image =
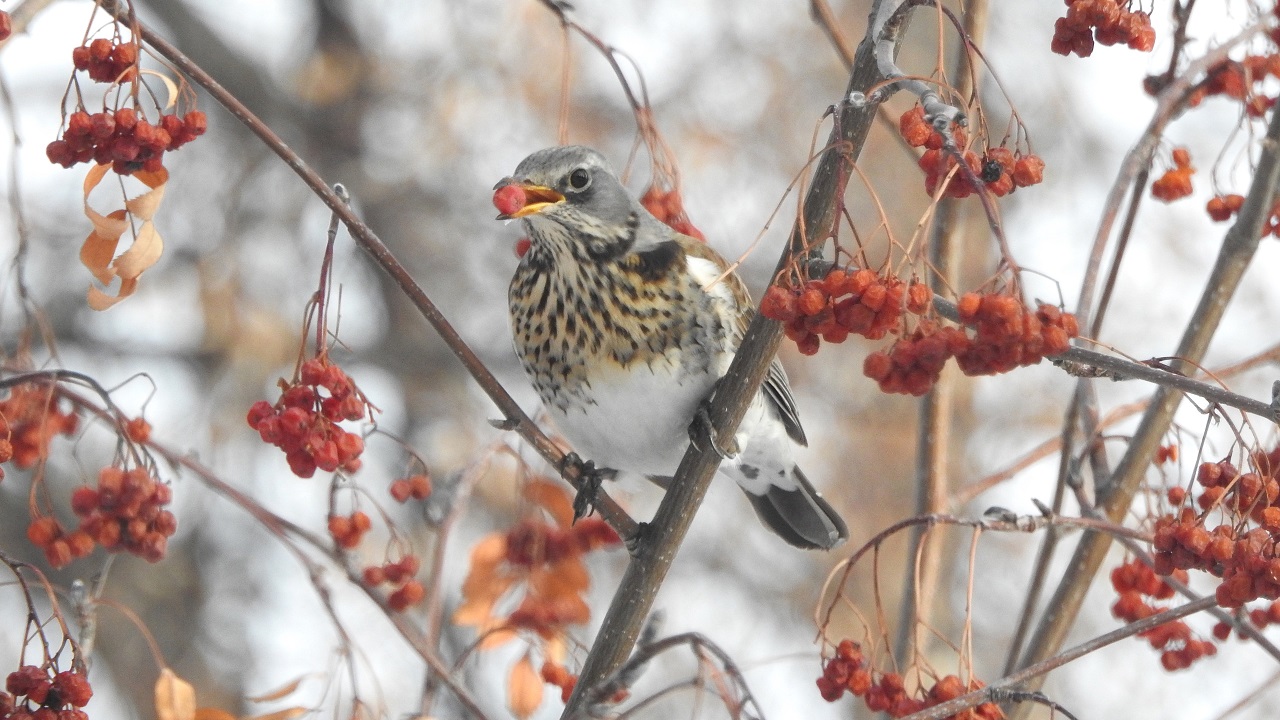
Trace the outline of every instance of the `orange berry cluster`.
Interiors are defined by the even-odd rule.
[[[561,701],[567,703],[577,683],[578,676],[570,672],[564,665],[551,661],[545,661],[542,666],[540,672],[542,678],[545,683],[559,687],[561,691]]]
[[[551,661],[545,661],[541,668],[540,673],[544,682],[559,687],[561,691],[561,701],[567,703],[577,683],[578,675],[571,673],[564,665]],[[607,704],[617,704],[626,700],[630,695],[630,691],[625,687],[620,687],[607,700]]]
[[[0,463],[11,461],[19,469],[27,469],[35,465],[40,458],[46,455],[49,442],[59,434],[70,436],[79,428],[79,416],[73,411],[62,411],[52,396],[52,388],[46,385],[26,384],[12,388],[9,397],[0,402]],[[5,476],[0,468],[0,480]]]
[[[112,465],[100,470],[97,488],[85,486],[76,489],[71,496],[72,509],[79,518],[79,526],[74,532],[67,532],[55,517],[49,516],[36,517],[27,529],[28,540],[45,552],[46,559],[53,568],[62,568],[73,560],[87,556],[99,545],[109,552],[125,551],[154,563],[165,557],[168,539],[176,532],[177,520],[173,513],[165,508],[172,500],[171,487],[154,479],[145,469],[136,468],[126,471]]]
[[[0,720],[88,720],[88,716],[82,709],[92,697],[93,691],[88,679],[82,674],[74,671],[62,671],[50,676],[52,670],[30,665],[25,665],[7,675],[5,692],[0,692]]]
[[[172,501],[172,490],[169,485],[159,482],[143,468],[134,468],[127,471],[111,465],[100,470],[97,488],[80,487],[72,494],[72,509],[80,519],[80,529],[109,551],[125,550],[154,563],[164,556],[168,538],[176,532],[177,522],[173,512],[163,508]]]
[[[1067,16],[1057,19],[1051,46],[1053,52],[1065,56],[1074,53],[1081,57],[1088,57],[1093,52],[1095,42],[1105,46],[1124,44],[1134,50],[1149,52],[1154,48],[1155,34],[1149,15],[1145,12],[1133,12],[1128,9],[1129,0],[1065,0],[1068,7]]]
[[[354,511],[350,516],[336,515],[330,515],[328,519],[328,529],[338,547],[344,549],[352,549],[358,546],[362,539],[364,534],[370,530],[372,525],[370,517],[362,511]]]
[[[621,540],[612,527],[599,518],[589,517],[575,523],[567,529],[538,519],[526,518],[521,520],[507,532],[505,560],[512,566],[527,568],[545,564],[553,564],[570,557],[576,557],[590,551],[619,544]]]
[[[769,287],[762,299],[760,310],[767,317],[784,323],[787,337],[796,342],[800,352],[809,355],[817,353],[822,340],[833,343],[843,342],[851,333],[879,340],[900,327],[904,301],[908,310],[917,313],[927,312],[931,304],[932,295],[924,284],[913,281],[909,286],[894,275],[881,276],[866,268],[850,272],[836,266],[822,280],[811,280],[800,287],[787,288],[776,284]]]
[[[924,321],[910,334],[902,337],[887,351],[877,351],[868,355],[863,366],[864,375],[877,382],[882,392],[923,396],[938,381],[947,360],[966,350],[970,342],[966,333],[958,328]]]
[[[1280,552],[1276,539],[1280,534],[1280,507],[1275,506],[1280,494],[1280,448],[1268,454],[1258,453],[1253,462],[1261,471],[1242,473],[1229,461],[1205,462],[1198,468],[1196,481],[1203,489],[1195,500],[1204,513],[1215,509],[1224,513],[1229,521],[1210,530],[1206,528],[1203,515],[1184,505],[1175,513],[1166,514],[1156,520],[1153,538],[1156,572],[1164,576],[1176,569],[1199,569],[1222,579],[1215,593],[1221,607],[1233,609],[1260,598],[1280,600]],[[1181,487],[1169,490],[1169,501],[1184,504],[1190,497]]]
[[[1152,606],[1143,597],[1166,601],[1174,596],[1174,588],[1159,577],[1153,569],[1135,558],[1113,569],[1111,573],[1111,582],[1119,597],[1111,609],[1114,616],[1127,622],[1134,622],[1159,613],[1168,608]],[[1188,668],[1199,658],[1216,654],[1217,648],[1212,642],[1194,637],[1190,628],[1185,622],[1179,620],[1164,623],[1141,633],[1140,637],[1147,639],[1153,648],[1161,651],[1161,665],[1168,671]],[[1175,570],[1173,576],[1183,584],[1189,579],[1185,570]]]
[[[690,236],[703,242],[707,241],[704,234],[691,223],[683,206],[682,196],[677,189],[664,190],[656,185],[650,185],[640,199],[641,204],[659,220],[677,232]]]
[[[1250,55],[1239,61],[1228,59],[1221,62],[1212,68],[1205,79],[1194,91],[1187,102],[1190,107],[1198,106],[1206,97],[1219,95],[1241,102],[1246,116],[1260,119],[1275,104],[1276,98],[1265,95],[1262,84],[1269,76],[1280,78],[1280,54],[1267,55]]]
[[[965,330],[924,320],[909,334],[902,337],[888,349],[869,354],[864,362],[863,374],[876,381],[883,392],[919,396],[925,394],[938,380],[947,360],[954,358],[962,371],[969,376],[1003,373],[1018,367],[1036,364],[1045,356],[1060,354],[1069,348],[1069,340],[1079,333],[1074,316],[1053,306],[1042,304],[1033,312],[1011,295],[970,293],[961,297],[957,304],[961,320],[975,327],[972,338]]]
[[[1244,202],[1244,197],[1238,194],[1217,195],[1209,200],[1206,206],[1206,210],[1211,219],[1217,222],[1222,222],[1228,220],[1238,213]],[[1269,229],[1264,227],[1264,234]]]
[[[180,117],[176,114],[163,114],[158,124],[152,125],[139,110],[128,106],[111,111],[104,111],[91,114],[82,109],[71,114],[61,138],[50,143],[46,148],[46,155],[50,162],[69,168],[77,164],[91,161],[101,164],[112,164],[113,171],[121,175],[129,175],[137,171],[158,172],[163,168],[163,154],[180,148],[206,131],[207,119],[202,111],[191,111]]]
[[[983,684],[975,679],[967,685],[956,676],[950,675],[938,679],[922,698],[908,695],[901,675],[897,673],[877,673],[867,665],[859,644],[846,639],[839,643],[835,655],[824,663],[823,674],[816,682],[822,697],[829,702],[835,702],[847,691],[858,697],[862,697],[868,708],[874,712],[884,712],[893,717],[903,717],[942,703],[981,688]],[[948,716],[948,720],[1000,720],[1006,716],[995,703],[983,703],[972,709]]]
[[[277,446],[284,452],[291,470],[302,479],[312,477],[317,469],[327,472],[339,470],[354,474],[360,467],[364,442],[361,436],[344,430],[337,423],[343,420],[362,420],[368,414],[368,405],[354,384],[338,365],[330,363],[326,355],[322,355],[302,363],[299,380],[283,385],[282,395],[275,405],[259,400],[250,409],[247,416],[248,425],[258,431],[264,442]]]
[[[72,52],[73,65],[77,71],[85,71],[93,81],[106,83],[129,82],[137,78],[137,66],[139,57],[138,46],[135,42],[114,43],[107,38],[98,38],[85,45],[74,48]]]
[[[1022,155],[1002,146],[987,149],[983,156],[971,151],[964,152],[964,158],[973,176],[983,183],[988,191],[999,198],[1019,188],[1037,184],[1043,181],[1044,161],[1034,154]],[[956,165],[954,155],[942,149],[946,139],[925,118],[923,107],[917,105],[900,116],[899,129],[905,141],[912,146],[926,148],[917,164],[925,172],[925,191],[932,196],[940,183]],[[966,198],[976,190],[968,173],[960,172],[952,178],[944,193],[947,197]],[[957,147],[963,147],[967,141],[964,128],[955,128],[954,139]]]
[[[398,561],[389,561],[380,566],[373,566],[365,568],[362,574],[363,582],[372,588],[386,583],[397,587],[387,598],[388,604],[394,611],[400,612],[420,602],[425,596],[425,590],[421,583],[414,578],[419,570],[420,564],[419,560],[415,555],[407,554]]]
[[[956,355],[957,366],[967,375],[986,375],[1007,372],[1018,367],[1038,364],[1043,357],[1061,354],[1070,348],[1070,339],[1078,337],[1079,331],[1075,316],[1054,306],[1042,303],[1033,311],[1012,295],[997,293],[966,293],[957,300],[957,308],[961,321],[975,328],[974,336],[966,349]]]
[[[425,474],[415,474],[405,478],[397,479],[391,483],[389,491],[393,498],[400,503],[404,503],[411,498],[419,500],[426,499],[431,494],[432,486],[430,478]]]
[[[1189,152],[1184,148],[1175,148],[1172,153],[1172,157],[1175,167],[1167,171],[1151,185],[1152,196],[1169,203],[1192,194],[1191,178],[1196,169],[1191,166]]]

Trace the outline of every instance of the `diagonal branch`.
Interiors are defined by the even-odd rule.
[[[562,717],[578,717],[586,711],[585,703],[591,689],[612,675],[629,657],[659,589],[721,460],[714,450],[689,447],[647,531],[643,533],[580,674],[579,680]],[[802,214],[779,261],[778,270],[793,266],[816,248],[820,249],[839,212],[841,195],[876,115],[877,104],[868,102],[854,103],[845,100],[833,109],[835,126],[815,172]],[[758,390],[783,336],[781,324],[756,313],[724,378],[720,382],[709,410],[714,437],[732,437]],[[880,78],[875,55],[876,38],[869,33],[859,47],[845,97],[866,93]],[[879,39],[899,42],[902,19],[899,15]]]

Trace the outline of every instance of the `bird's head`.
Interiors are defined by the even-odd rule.
[[[505,178],[496,185],[493,201],[501,219],[521,218],[528,223],[533,243],[564,243],[567,250],[580,251],[597,260],[616,257],[630,250],[636,241],[637,229],[649,214],[628,193],[604,157],[594,150],[580,146],[558,146],[535,152],[520,163],[511,177]]]

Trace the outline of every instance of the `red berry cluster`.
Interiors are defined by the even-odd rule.
[[[619,544],[621,540],[614,529],[601,519],[592,517],[580,520],[567,529],[538,519],[526,518],[521,520],[507,532],[505,560],[512,566],[529,568],[534,566],[554,564],[567,558],[577,557],[590,551]]]
[[[11,389],[9,397],[0,402],[0,463],[11,460],[18,469],[27,469],[35,465],[38,460],[46,455],[49,442],[58,435],[72,435],[78,429],[79,417],[73,410],[63,411],[52,397],[52,388],[46,385],[24,384]],[[4,475],[0,469],[0,480]]]
[[[1263,83],[1269,76],[1280,78],[1280,54],[1266,55],[1250,55],[1239,61],[1227,59],[1210,69],[1206,78],[1193,92],[1188,101],[1189,106],[1194,107],[1210,96],[1223,96],[1242,103],[1245,114],[1250,117],[1261,118],[1276,102],[1276,98],[1265,95]],[[1157,86],[1148,88],[1155,91]]]
[[[410,498],[422,500],[430,496],[432,489],[431,479],[425,474],[415,474],[405,478],[397,479],[391,483],[389,491],[393,498],[400,503],[404,503]]]
[[[548,640],[562,635],[566,626],[585,623],[589,618],[590,610],[579,594],[587,587],[574,578],[586,578],[581,557],[593,550],[620,544],[620,538],[610,526],[599,518],[587,518],[565,528],[535,518],[524,518],[506,533],[504,559],[508,567],[527,577],[528,590],[521,602],[506,618],[505,625],[513,629],[531,631]]]
[[[1043,181],[1044,161],[1034,154],[1023,155],[1003,146],[988,148],[982,156],[972,151],[966,151],[963,158],[973,176],[985,185],[986,190],[1000,198],[1019,188],[1037,184]],[[957,166],[954,156],[942,148],[946,139],[926,120],[922,106],[916,106],[903,114],[899,121],[899,130],[905,141],[912,146],[927,148],[917,163],[925,173],[925,190],[932,197],[941,181]],[[944,193],[947,197],[964,198],[972,194],[976,189],[968,173],[958,172],[951,180]],[[967,141],[964,128],[955,128],[954,139],[957,147],[963,147]]]
[[[164,556],[168,538],[176,532],[177,522],[173,513],[163,508],[172,501],[172,491],[169,485],[159,482],[143,469],[136,468],[126,471],[116,467],[107,467],[100,470],[97,488],[81,487],[72,494],[72,509],[81,518],[80,529],[109,551],[125,550],[155,563]]]
[[[137,171],[158,172],[163,168],[163,153],[177,149],[207,131],[207,119],[202,111],[190,111],[183,118],[175,114],[162,115],[159,124],[153,126],[136,108],[125,107],[91,114],[82,109],[71,114],[61,138],[50,143],[45,150],[50,162],[69,168],[79,163],[93,161],[100,164],[112,164],[113,171],[121,175],[129,175]]]
[[[1226,221],[1238,213],[1244,202],[1244,196],[1236,194],[1228,194],[1215,196],[1209,200],[1206,206],[1206,210],[1211,219],[1218,222]]]
[[[975,328],[972,338],[962,329],[923,320],[912,333],[901,338],[888,350],[873,352],[864,361],[863,374],[876,381],[883,392],[922,396],[936,383],[947,360],[953,358],[964,373],[971,376],[1003,373],[1021,366],[1036,364],[1045,356],[1060,354],[1069,348],[1069,339],[1079,334],[1074,316],[1042,303],[1034,313],[1011,295],[970,293],[961,297],[957,305],[961,319]]]
[[[1168,600],[1174,596],[1175,589],[1158,576],[1153,569],[1135,558],[1113,569],[1111,573],[1111,582],[1119,597],[1111,609],[1114,616],[1129,623],[1144,619],[1167,609],[1149,604],[1145,598],[1156,600]],[[1187,624],[1181,620],[1167,622],[1139,634],[1154,648],[1161,651],[1161,665],[1168,671],[1189,668],[1199,658],[1216,654],[1217,648],[1212,642],[1196,638]],[[1189,580],[1185,570],[1176,570],[1171,575],[1184,584]]]
[[[121,42],[117,44],[106,38],[99,38],[92,41],[87,45],[74,48],[72,52],[72,59],[76,71],[86,71],[93,81],[105,83],[129,82],[137,78],[137,66],[139,57],[138,46],[135,42]]]
[[[1280,537],[1280,507],[1275,506],[1280,494],[1280,447],[1270,453],[1257,453],[1252,459],[1257,471],[1242,473],[1229,461],[1205,462],[1198,469],[1196,481],[1203,489],[1195,500],[1205,513],[1215,509],[1225,514],[1228,521],[1208,531],[1203,517],[1187,506],[1157,519],[1153,539],[1157,574],[1167,574],[1174,569],[1200,569],[1223,579],[1216,591],[1218,605],[1227,608],[1237,608],[1259,598],[1280,600],[1280,552],[1276,538]],[[1185,504],[1189,494],[1176,487],[1168,493],[1170,500]]]
[[[1034,312],[1012,295],[997,293],[967,293],[958,299],[957,308],[961,321],[974,328],[975,333],[967,347],[956,355],[956,361],[961,371],[970,376],[1004,373],[1018,367],[1038,364],[1043,357],[1061,354],[1070,348],[1070,339],[1078,336],[1078,326],[1075,316],[1051,305],[1041,303]]]
[[[846,639],[838,644],[835,656],[824,662],[823,674],[816,682],[822,697],[829,702],[835,702],[847,691],[858,697],[862,697],[868,708],[874,712],[884,712],[893,717],[903,717],[948,701],[982,687],[983,683],[974,680],[967,685],[953,674],[939,678],[923,697],[913,697],[907,693],[900,673],[877,673],[867,664],[859,644]],[[988,702],[954,715],[947,716],[948,720],[1002,720],[1005,716],[998,705]]]
[[[396,587],[388,597],[388,603],[392,610],[400,612],[421,601],[425,596],[425,590],[421,583],[414,578],[419,570],[420,564],[419,560],[415,555],[407,554],[398,561],[389,561],[380,566],[373,566],[365,568],[362,574],[363,582],[370,587],[376,587],[385,583]]]
[[[923,284],[913,281],[909,286],[894,275],[881,276],[868,269],[857,270],[851,273],[839,267],[831,269],[822,280],[811,280],[799,287],[770,286],[762,299],[760,310],[765,316],[785,324],[786,336],[796,342],[802,354],[811,355],[817,353],[822,340],[833,343],[843,342],[850,334],[859,334],[871,339],[879,339],[899,329],[905,300],[907,310],[917,313],[927,312],[931,304],[931,294]]]
[[[545,683],[559,687],[561,691],[561,701],[567,703],[576,685],[579,676],[570,672],[564,665],[551,661],[545,661],[541,668],[540,674]]]
[[[365,418],[369,411],[368,403],[342,369],[323,355],[308,360],[302,364],[298,380],[290,384],[282,384],[283,392],[274,406],[265,401],[257,401],[250,409],[247,416],[248,425],[258,431],[264,442],[277,446],[284,452],[291,470],[300,477],[309,478],[319,469],[325,472],[342,471],[354,474],[360,467],[364,442],[361,436],[344,430],[337,423],[343,420],[357,421]]]
[[[864,375],[877,382],[882,392],[923,396],[938,381],[947,360],[966,350],[971,341],[964,331],[959,328],[923,321],[912,333],[901,338],[887,351],[877,351],[867,355],[863,369]]]
[[[1057,19],[1051,46],[1052,52],[1066,56],[1073,53],[1081,57],[1088,57],[1093,51],[1095,41],[1105,46],[1124,44],[1134,50],[1149,52],[1154,48],[1155,34],[1148,13],[1129,11],[1129,0],[1065,0],[1069,8],[1065,17]]]
[[[641,204],[659,220],[666,224],[677,232],[693,237],[701,241],[706,242],[705,235],[691,223],[684,208],[681,194],[677,189],[664,190],[655,185],[650,185],[640,200]]]
[[[73,560],[87,556],[98,545],[111,552],[125,551],[155,563],[164,557],[168,540],[176,531],[177,522],[173,512],[163,508],[172,500],[172,490],[168,485],[158,482],[144,469],[136,468],[127,471],[112,466],[101,469],[97,488],[83,486],[72,493],[71,507],[79,518],[79,527],[69,534],[53,516],[36,517],[28,527],[28,539],[44,551],[47,561],[55,568],[63,567]]]
[[[8,40],[12,33],[12,22],[11,17],[7,11],[0,11],[0,41]]]
[[[1168,170],[1152,184],[1151,191],[1153,196],[1166,202],[1170,202],[1192,194],[1192,188],[1191,179],[1196,169],[1191,166],[1189,152],[1184,148],[1175,148],[1172,153],[1172,157],[1175,167]]]
[[[87,714],[81,709],[88,703],[93,694],[92,686],[83,674],[73,671],[58,672],[50,677],[52,670],[30,665],[25,665],[7,675],[6,692],[0,692],[0,720],[88,720]]]
[[[358,546],[366,532],[370,530],[372,525],[370,517],[362,511],[354,511],[350,516],[332,515],[328,517],[328,529],[337,546],[343,549],[352,549]]]

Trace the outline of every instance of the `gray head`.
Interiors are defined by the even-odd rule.
[[[583,253],[597,261],[616,258],[636,246],[638,228],[659,224],[626,190],[605,158],[595,150],[581,146],[560,146],[537,151],[521,162],[513,175],[500,181],[495,188],[494,202],[501,212],[500,219],[523,218],[528,225],[534,248],[546,252],[567,251],[576,255]]]

